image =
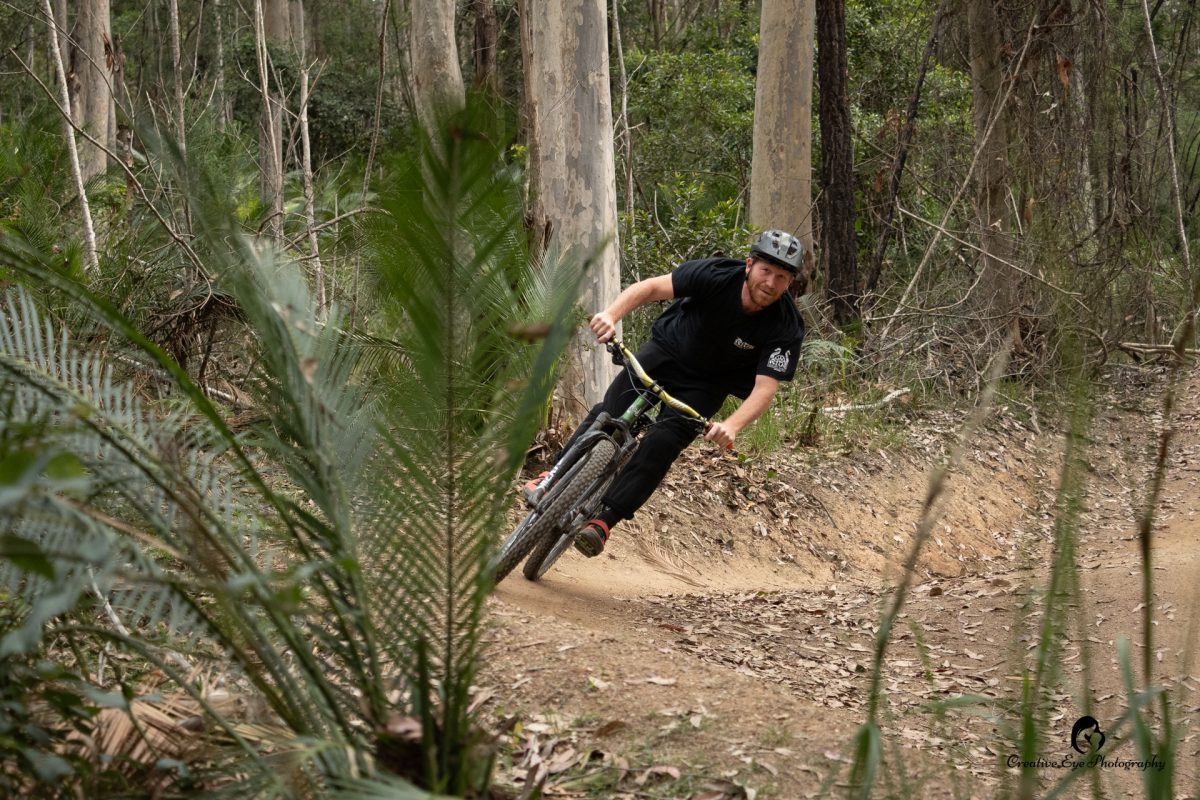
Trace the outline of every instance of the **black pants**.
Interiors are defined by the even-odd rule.
[[[603,497],[603,503],[620,519],[629,519],[652,495],[677,457],[702,430],[698,423],[675,410],[664,406],[660,411],[656,421],[647,428],[636,451]],[[728,393],[726,387],[714,385],[700,377],[681,368],[659,345],[651,340],[638,351],[637,358],[649,375],[660,383],[669,394],[691,406],[704,416],[711,417],[720,409]],[[609,387],[602,401],[592,408],[566,445],[568,449],[581,434],[587,430],[603,410],[615,418],[623,414],[637,396],[632,383],[638,379],[623,368]]]

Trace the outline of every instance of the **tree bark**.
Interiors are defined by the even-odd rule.
[[[475,19],[474,54],[475,76],[475,86],[494,94],[498,91],[497,58],[498,22],[494,0],[473,0]]]
[[[111,77],[113,58],[109,0],[83,0],[76,5],[75,46],[71,61],[77,88],[76,123],[107,148],[112,149],[115,142],[115,118]],[[80,146],[79,159],[84,182],[104,172],[107,167],[107,155],[104,149],[85,140]]]
[[[624,174],[624,206],[627,222],[625,232],[627,238],[626,247],[636,248],[636,227],[634,223],[634,181],[632,139],[632,130],[629,122],[628,105],[628,76],[624,61],[624,52],[619,8],[621,0],[612,0],[612,27],[618,64],[621,134],[623,150]],[[641,276],[635,271],[635,280],[640,280]]]
[[[761,15],[756,93],[749,217],[750,223],[760,228],[779,228],[791,232],[803,241],[808,251],[806,262],[811,265],[813,240],[811,220],[811,115],[815,12],[814,0],[764,0]]]
[[[306,227],[310,250],[317,303],[317,319],[324,319],[328,305],[325,276],[321,259],[315,216],[315,194],[312,165],[308,117],[310,69],[307,57],[307,34],[302,4],[299,16],[294,22],[300,49],[300,81],[299,122],[302,150],[301,164],[303,177]]]
[[[531,206],[532,228],[540,243],[556,242],[564,255],[580,260],[592,256],[596,258],[580,300],[587,314],[601,309],[618,294],[620,287],[619,252],[617,244],[615,168],[610,85],[606,10],[604,0],[566,0],[562,3],[534,4],[525,0],[520,10],[523,57],[526,61],[526,106],[532,191]],[[601,398],[614,372],[603,348],[589,347],[590,337],[585,334],[574,341],[562,383],[569,396],[561,398],[560,409],[574,418]],[[582,384],[582,397],[571,395],[571,389]]]
[[[411,4],[411,19],[409,27],[409,44],[412,90],[418,118],[427,131],[435,129],[438,115],[463,108],[465,101],[465,90],[461,73],[455,29],[455,0],[419,0]]]
[[[1013,225],[1007,202],[1009,190],[1008,132],[1007,115],[1003,103],[1003,75],[1001,30],[993,0],[968,0],[973,104],[973,120],[979,157],[975,186],[975,200],[981,251],[981,306],[990,317],[1007,317],[1015,313],[1019,298],[1019,283],[1002,262],[1011,260]]]
[[[288,0],[255,0],[256,45],[260,83],[264,101],[259,133],[260,167],[263,199],[269,210],[271,235],[277,239],[282,238],[283,191],[282,98],[273,81],[270,66],[268,41],[285,42],[290,38],[290,22]]]
[[[183,76],[180,35],[178,0],[169,0],[169,9],[170,34],[174,84],[175,114],[175,134],[181,153],[186,154],[186,140],[185,117],[186,113],[183,86]]]
[[[89,204],[85,188],[85,178],[71,120],[71,104],[68,89],[68,81],[62,53],[59,47],[59,25],[49,0],[43,0],[43,12],[47,17],[50,54],[56,74],[59,88],[59,105],[63,118],[64,134],[68,147],[68,154],[80,204],[85,238],[85,250],[87,257],[86,270],[93,273],[99,270],[96,239]]]
[[[825,292],[837,323],[842,326],[858,319],[860,294],[855,237],[854,175],[845,20],[845,0],[816,0],[819,84],[820,88],[822,250],[820,262],[827,277]]]
[[[77,94],[77,84],[74,77],[74,70],[71,61],[74,49],[71,43],[71,25],[68,10],[67,0],[52,0],[52,7],[57,29],[57,44],[66,76],[69,95],[73,102]],[[52,64],[50,72],[52,80],[59,81],[59,75],[56,65]],[[77,108],[72,113],[72,119],[78,120]]]
[[[217,118],[218,128],[222,133],[226,130],[230,117],[230,110],[225,89],[225,57],[223,37],[223,15],[222,0],[213,0],[214,6],[215,28],[215,82],[214,91],[217,107]]]

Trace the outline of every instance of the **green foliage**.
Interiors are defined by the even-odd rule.
[[[703,181],[675,173],[668,185],[662,187],[653,216],[640,210],[635,211],[632,220],[635,232],[621,241],[625,252],[622,268],[622,282],[626,284],[646,278],[668,273],[684,261],[722,253],[732,258],[744,258],[752,233],[736,200],[715,200]],[[661,309],[651,306],[636,310],[622,321],[630,341],[645,341],[649,335],[649,326]],[[627,216],[623,221],[627,227],[631,221]]]
[[[155,156],[176,167],[178,185],[191,187],[189,201],[208,265],[252,332],[254,372],[247,388],[271,425],[238,434],[184,370],[113,305],[49,266],[44,253],[15,234],[0,239],[0,264],[27,282],[67,297],[109,333],[103,352],[73,344],[67,329],[24,291],[11,293],[0,317],[0,366],[8,388],[0,417],[0,527],[9,532],[0,550],[0,590],[20,595],[22,612],[0,631],[0,670],[19,678],[20,692],[40,691],[20,665],[47,647],[49,632],[80,654],[113,647],[157,666],[200,705],[216,731],[207,760],[190,765],[190,780],[217,795],[270,797],[320,794],[425,796],[399,785],[399,778],[458,795],[482,792],[489,779],[491,754],[470,717],[467,691],[478,663],[488,556],[511,480],[534,433],[565,338],[579,272],[562,264],[534,277],[519,236],[520,176],[499,166],[501,134],[476,106],[422,147],[422,160],[392,186],[374,260],[382,311],[398,342],[396,358],[363,358],[377,343],[346,329],[337,308],[320,318],[298,267],[242,237],[219,187],[156,145]],[[167,658],[172,651],[203,653],[218,650],[230,684],[252,689],[277,732],[265,748],[250,740]],[[113,357],[168,375],[176,391],[172,405],[151,404],[114,366]],[[85,601],[89,593],[105,600],[124,625],[96,620]],[[16,704],[0,708],[0,729],[31,731]],[[21,739],[0,739],[6,766],[23,757]],[[544,339],[513,338],[513,324],[539,329]],[[63,778],[79,782],[84,774],[64,760]],[[49,731],[77,723],[59,713]]]
[[[0,234],[6,231],[18,234],[34,245],[47,252],[54,251],[60,269],[76,275],[81,269],[81,251],[78,243],[62,237],[64,199],[72,197],[74,193],[67,164],[67,156],[59,119],[47,113],[39,113],[26,118],[18,118],[0,126]]]
[[[671,185],[674,173],[687,169],[690,179],[708,186],[712,202],[734,197],[748,184],[754,104],[753,60],[742,54],[716,49],[703,52],[649,52],[631,51],[626,54],[626,66],[629,73],[629,110],[631,125],[636,125],[635,171],[643,187]],[[653,206],[653,198],[644,197],[643,204]]]

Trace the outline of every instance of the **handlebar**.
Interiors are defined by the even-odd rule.
[[[615,358],[624,360],[644,386],[648,390],[655,395],[666,405],[702,423],[707,427],[713,423],[710,419],[702,415],[687,404],[673,397],[646,372],[633,353],[623,342],[614,338],[605,345]]]

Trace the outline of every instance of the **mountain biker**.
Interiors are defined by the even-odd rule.
[[[707,417],[716,414],[731,393],[743,400],[738,409],[722,422],[713,422],[704,432],[705,438],[730,449],[739,433],[768,408],[781,382],[793,379],[805,327],[788,289],[802,271],[804,249],[798,238],[781,230],[767,230],[754,240],[745,260],[717,257],[684,262],[669,274],[642,280],[626,288],[607,308],[591,317],[590,327],[601,344],[614,338],[617,323],[634,309],[651,302],[675,300],[653,323],[650,340],[635,354],[644,368],[671,394]],[[664,406],[632,457],[606,492],[598,516],[584,524],[575,537],[575,547],[590,558],[601,554],[615,524],[634,515],[655,490],[677,457],[700,432],[693,420]],[[567,443],[564,453],[603,410],[618,417],[637,395],[627,370],[622,370]],[[526,501],[535,504],[544,473],[524,486]]]

